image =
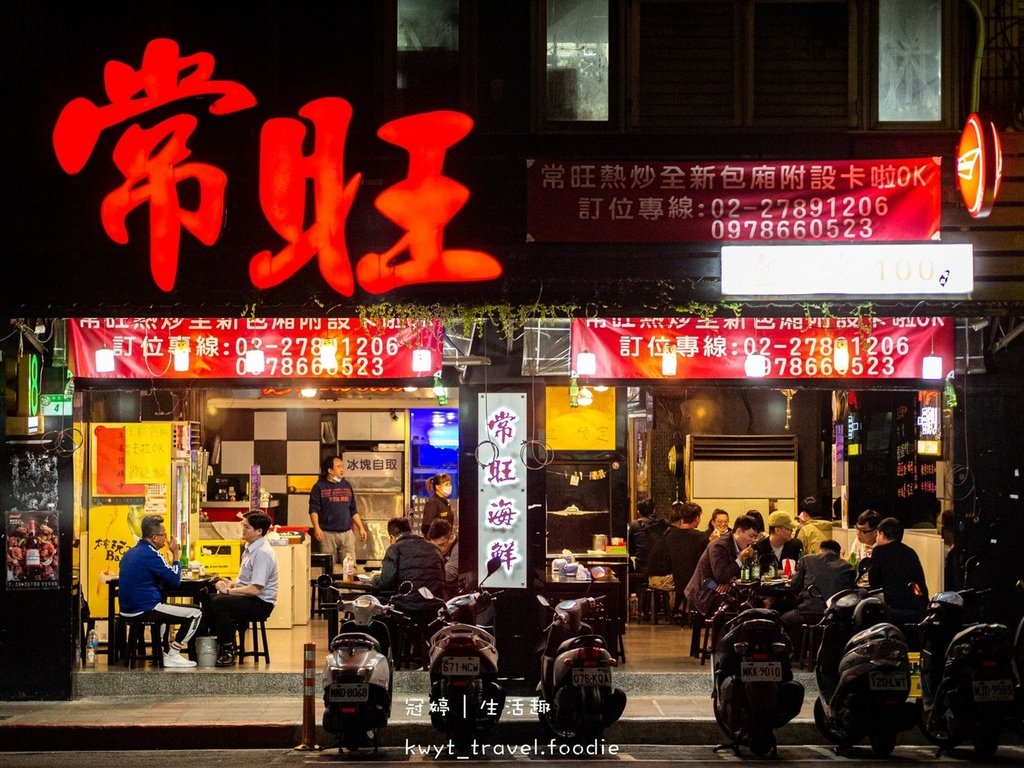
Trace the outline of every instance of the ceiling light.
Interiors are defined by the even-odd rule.
[[[428,373],[433,369],[432,360],[432,354],[429,349],[421,348],[413,349],[412,360],[412,372],[424,374]]]
[[[109,373],[115,371],[115,356],[113,350],[105,347],[95,351],[95,368],[97,373]]]
[[[263,351],[258,349],[248,350],[245,354],[245,372],[257,375],[262,374],[265,369],[265,357]]]
[[[576,361],[576,371],[579,376],[588,377],[596,374],[596,357],[595,353],[584,350],[577,354]]]
[[[317,388],[301,388],[299,391],[300,396],[304,398],[313,398],[317,396],[318,392]]]
[[[578,397],[578,405],[585,407],[593,404],[593,392],[587,387],[581,387]]]

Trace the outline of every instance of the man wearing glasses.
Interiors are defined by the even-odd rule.
[[[858,564],[865,560],[870,558],[877,540],[877,529],[881,519],[881,514],[872,509],[866,509],[858,516],[855,526],[857,540],[853,545],[852,550]],[[863,567],[858,566],[859,575],[858,584],[865,587],[867,583],[867,575]]]
[[[257,620],[265,620],[274,608],[278,590],[279,575],[277,558],[264,538],[272,524],[269,516],[260,512],[254,512],[246,515],[241,524],[241,536],[245,543],[238,579],[233,581],[223,578],[217,580],[214,585],[218,594],[211,598],[208,608],[210,622],[217,636],[220,648],[216,663],[216,667],[228,667],[234,665],[236,656],[235,635],[237,624]]]
[[[143,518],[141,524],[142,539],[124,555],[120,563],[118,596],[121,616],[128,618],[141,617],[179,626],[176,634],[163,658],[164,668],[194,668],[197,663],[181,655],[181,651],[196,632],[203,613],[198,607],[163,603],[162,588],[179,586],[181,580],[180,545],[172,536],[169,541],[162,516],[151,515]],[[158,552],[166,543],[171,556],[171,564],[167,564]]]

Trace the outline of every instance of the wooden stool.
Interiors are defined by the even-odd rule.
[[[324,612],[322,608],[321,593],[321,589],[317,584],[317,579],[314,577],[310,577],[310,618],[317,616],[324,617]],[[311,556],[311,569],[316,568],[320,571],[319,575],[332,573],[333,565],[333,557],[328,553],[313,553]]]
[[[814,669],[816,657],[822,639],[823,627],[820,623],[811,624],[805,623],[802,626],[802,636],[799,654],[799,665],[801,669]]]
[[[155,662],[158,667],[163,667],[163,659],[165,634],[170,625],[165,625],[155,620],[132,617],[119,616],[117,620],[127,627],[127,636],[125,666],[134,670],[138,662],[151,661]],[[148,646],[145,637],[145,631],[148,626],[150,630],[150,642]]]
[[[252,620],[245,624],[239,624],[237,631],[238,635],[238,651],[237,656],[240,663],[244,658],[252,657],[257,664],[262,657],[269,666],[270,660],[265,620]],[[252,650],[246,650],[246,634],[250,629],[252,634]]]
[[[689,621],[691,629],[690,657],[699,658],[702,667],[711,654],[711,638],[712,620],[696,609],[688,611]]]
[[[669,597],[674,592],[647,586],[642,589],[640,596],[641,605],[640,610],[641,617],[647,617],[649,612],[650,624],[658,624],[658,613],[663,613],[667,622],[672,623],[672,610]]]

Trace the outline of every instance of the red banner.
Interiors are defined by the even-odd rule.
[[[940,228],[941,159],[930,157],[909,159],[748,162],[664,163],[660,162],[528,160],[527,176],[528,194],[527,241],[566,242],[696,242],[807,241],[854,242],[934,239]]]
[[[242,378],[309,379],[368,379],[407,378],[426,374],[413,372],[412,362],[414,349],[428,349],[432,357],[431,372],[441,368],[442,331],[438,324],[399,320],[366,328],[355,318],[89,318],[68,321],[69,339],[75,376],[91,378],[221,379]],[[246,373],[246,353],[253,349],[264,352],[264,370],[261,374]],[[95,351],[105,348],[114,351],[114,372],[97,371]],[[173,350],[187,351],[185,370],[176,370]]]
[[[746,379],[745,365],[749,355],[764,355],[769,379],[921,379],[923,358],[933,355],[942,357],[942,372],[952,370],[954,362],[954,319],[928,317],[898,318],[843,318],[603,318],[572,321],[572,361],[583,351],[596,353],[596,379]],[[669,376],[662,374],[664,356],[675,357],[676,375]]]

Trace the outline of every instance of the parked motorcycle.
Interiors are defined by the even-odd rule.
[[[988,760],[996,753],[1004,726],[1009,722],[1019,723],[1021,717],[1013,670],[1014,645],[1010,630],[1003,624],[971,623],[964,627],[964,613],[969,601],[982,594],[970,589],[957,592],[942,592],[932,597],[922,626],[921,674],[922,678],[922,706],[920,724],[922,733],[942,751],[950,750],[965,741],[972,741],[975,756]]]
[[[477,624],[478,615],[493,603],[494,596],[479,587],[478,591],[457,596],[446,602],[439,612],[438,623],[440,627],[429,640],[429,667],[431,720],[434,727],[449,737],[455,749],[463,753],[476,738],[486,742],[490,731],[500,718],[505,702],[505,692],[498,682],[498,652],[493,634]],[[487,575],[480,585],[500,567],[500,560],[496,558],[487,563]],[[421,588],[420,592],[426,597],[432,597],[428,590]]]
[[[847,748],[867,737],[874,755],[882,757],[887,756],[895,749],[899,732],[915,727],[916,703],[910,699],[910,670],[907,644],[903,632],[891,622],[891,613],[880,597],[862,589],[856,588],[842,591],[826,600],[826,612],[821,620],[822,636],[815,667],[819,694],[814,706],[815,723],[822,734],[842,748]]]
[[[404,615],[391,605],[382,603],[374,595],[366,594],[349,601],[339,601],[338,609],[346,617],[337,635],[331,640],[323,671],[324,701],[323,726],[326,732],[339,735],[339,750],[355,751],[371,744],[376,753],[379,732],[386,726],[391,712],[393,685],[393,641],[397,621]],[[319,587],[337,591],[329,574],[324,574],[316,581]]]
[[[712,657],[712,700],[716,721],[731,741],[715,749],[730,748],[738,755],[741,746],[746,746],[756,755],[777,755],[777,741],[774,731],[794,718],[800,712],[804,695],[803,685],[793,679],[791,664],[792,645],[784,630],[779,614],[773,610],[753,606],[757,585],[741,586],[734,584],[713,618],[715,642]]]
[[[586,741],[600,739],[605,729],[620,718],[626,703],[626,695],[622,690],[612,687],[611,668],[618,663],[607,648],[603,637],[594,633],[591,627],[583,621],[584,614],[592,614],[600,609],[601,598],[584,597],[560,602],[553,607],[543,596],[538,595],[538,600],[544,607],[553,611],[552,621],[544,630],[546,636],[541,658],[541,676],[537,689],[540,697],[548,706],[539,712],[540,721],[555,736],[566,741]]]

